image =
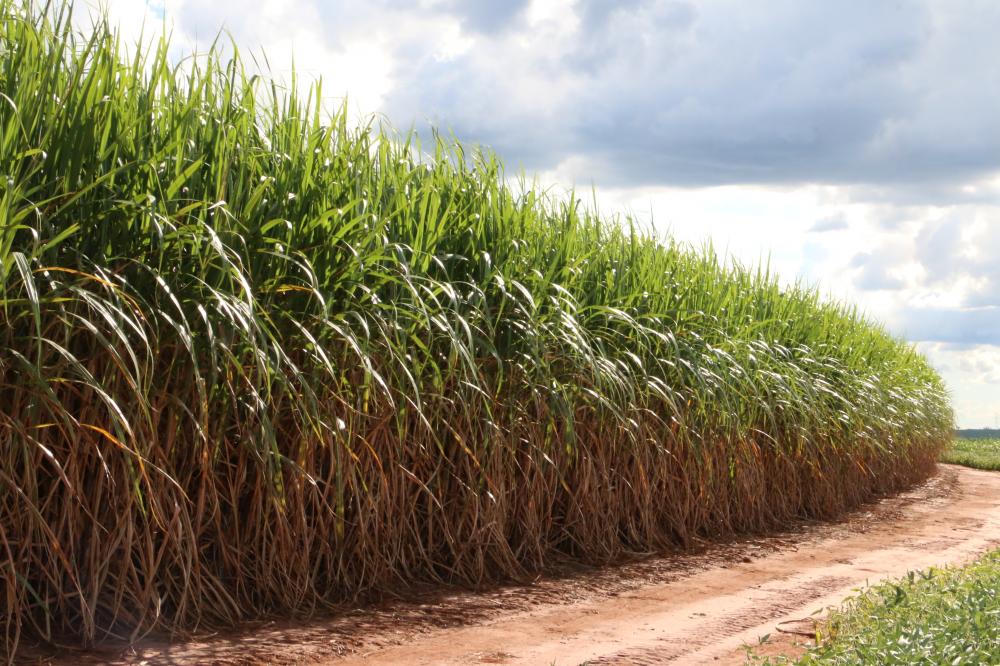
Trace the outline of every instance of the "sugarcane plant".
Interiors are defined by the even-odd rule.
[[[129,45],[104,21],[85,34],[75,31],[68,3],[43,6],[0,0],[0,590],[0,622],[9,659],[23,640],[83,644],[229,625],[266,614],[307,612],[419,582],[474,584],[526,576],[567,557],[600,564],[626,555],[682,547],[693,539],[774,528],[796,517],[826,517],[925,478],[952,431],[952,412],[941,379],[914,348],[850,306],[823,298],[813,289],[673,241],[627,215],[602,215],[596,206],[506,173],[497,155],[441,136],[396,132],[383,121],[354,122],[343,106],[327,109],[320,82],[279,82],[252,67],[225,38],[205,52],[178,58],[167,38]]]

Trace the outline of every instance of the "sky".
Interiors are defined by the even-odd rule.
[[[271,76],[287,77],[293,65],[301,78],[322,78],[324,92],[334,104],[345,98],[355,119],[380,114],[401,130],[437,127],[468,143],[490,146],[502,156],[510,172],[524,171],[553,186],[596,192],[601,210],[629,213],[663,233],[700,245],[709,241],[729,258],[749,265],[765,261],[786,281],[802,280],[834,298],[848,300],[923,351],[948,383],[960,427],[1000,426],[1000,217],[1000,3],[990,0],[700,0],[260,0],[250,12],[244,0],[81,0],[77,8],[104,6],[127,37],[167,25],[179,54],[201,50],[225,29],[245,53],[267,53]]]

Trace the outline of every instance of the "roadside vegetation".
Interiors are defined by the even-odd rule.
[[[979,469],[1000,471],[1000,438],[969,438],[959,437],[942,452],[941,461]]]
[[[603,563],[625,554],[682,546],[694,538],[772,528],[796,516],[827,517],[927,477],[952,433],[952,414],[941,380],[917,352],[850,308],[774,278],[654,236],[627,218],[603,217],[571,196],[510,184],[496,156],[437,139],[425,144],[382,127],[352,127],[344,112],[323,113],[320,86],[282,89],[215,51],[174,63],[165,44],[129,55],[106,26],[83,38],[71,32],[67,6],[36,14],[29,3],[0,0],[0,590],[0,630],[9,653],[23,636],[72,645],[225,625],[267,614],[298,613],[423,582],[478,583],[530,574],[563,557]]]
[[[805,666],[844,666],[860,664],[910,665],[919,664],[942,664],[975,666],[1000,663],[1000,551],[994,551],[972,565],[912,572],[905,578],[876,585],[851,599],[820,626],[819,645],[806,653],[795,663]],[[776,660],[758,660],[754,663],[788,663],[780,658]]]

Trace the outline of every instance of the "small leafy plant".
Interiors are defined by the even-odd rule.
[[[980,665],[1000,663],[1000,551],[994,551],[972,565],[909,573],[904,579],[875,586],[847,603],[844,608],[832,614],[821,637],[820,645],[802,657],[798,664],[819,666],[865,664],[907,665],[920,664]]]

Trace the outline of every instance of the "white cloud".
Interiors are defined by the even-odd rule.
[[[765,5],[728,0],[682,1],[632,0],[623,3],[593,2],[560,3],[558,20],[539,19],[522,29],[497,32],[481,40],[445,71],[419,57],[409,66],[412,85],[388,97],[392,114],[438,118],[464,137],[496,146],[532,169],[552,169],[574,155],[574,177],[619,186],[641,184],[699,185],[733,183],[815,182],[903,184],[913,182],[955,185],[1000,168],[1000,137],[993,131],[1000,90],[979,84],[1000,76],[998,60],[981,56],[993,48],[992,30],[1000,25],[1000,6],[971,0],[944,4],[911,0],[889,4],[852,1],[835,4],[772,1]],[[557,3],[534,2],[526,14],[544,16],[539,7],[557,7]],[[478,101],[495,106],[498,112],[485,119]]]
[[[848,229],[849,225],[845,217],[841,212],[818,220],[810,227],[809,232],[822,233],[836,231],[840,231]]]
[[[967,427],[1000,427],[1000,401],[996,398],[1000,392],[1000,348],[994,345],[958,345],[936,342],[918,343],[917,348],[927,356],[931,363],[942,375],[948,383],[956,411],[956,422]]]

